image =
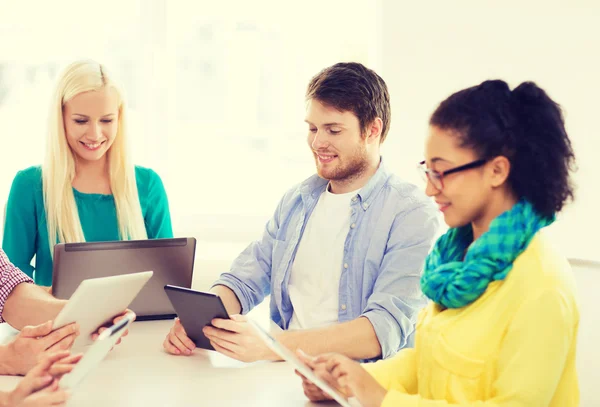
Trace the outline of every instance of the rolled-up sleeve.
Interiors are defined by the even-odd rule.
[[[12,264],[8,259],[5,253],[0,248],[0,323],[5,322],[3,316],[4,307],[7,299],[16,286],[22,283],[33,283],[32,279]]]
[[[285,197],[284,197],[279,204],[273,216],[266,225],[262,238],[252,243],[236,258],[231,267],[229,272],[221,274],[219,278],[212,286],[222,285],[231,289],[237,297],[242,309],[242,314],[246,314],[263,301],[266,296],[270,294],[271,286],[271,274],[273,246],[279,227],[280,214]]]
[[[426,299],[420,290],[420,278],[425,259],[437,235],[440,222],[434,207],[428,204],[424,204],[410,210],[399,213],[396,217],[391,229],[386,251],[382,260],[379,274],[362,316],[367,317],[373,326],[382,350],[382,358],[389,358],[405,347],[412,346],[414,327],[419,311],[426,305]]]

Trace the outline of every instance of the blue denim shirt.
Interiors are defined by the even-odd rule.
[[[345,243],[339,290],[339,322],[351,321],[361,316],[368,318],[373,326],[382,349],[382,358],[390,357],[405,346],[412,346],[412,335],[418,311],[427,303],[420,289],[420,278],[424,262],[439,228],[439,218],[435,206],[417,187],[386,171],[382,161],[378,170],[365,186],[351,200],[351,223]],[[247,313],[271,293],[270,311],[272,320],[284,329],[288,327],[293,311],[288,289],[291,267],[306,224],[320,196],[326,188],[329,182],[315,175],[285,193],[267,226],[261,239],[252,243],[237,257],[228,273],[223,273],[214,285],[224,285],[234,291],[242,306],[242,313]]]

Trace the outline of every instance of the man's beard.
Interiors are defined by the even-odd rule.
[[[315,157],[317,167],[318,175],[325,179],[332,181],[344,182],[348,182],[358,178],[364,173],[368,166],[368,161],[365,146],[360,144],[357,148],[352,156],[345,158],[344,162],[338,157],[339,162],[335,168],[325,170],[324,168],[319,166],[318,157]]]

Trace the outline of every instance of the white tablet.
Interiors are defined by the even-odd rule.
[[[311,368],[298,359],[294,353],[276,340],[255,321],[249,320],[250,324],[255,330],[259,336],[270,349],[286,361],[292,364],[294,368],[341,405],[345,407],[352,407],[345,397],[323,380],[316,375]]]
[[[102,325],[111,323],[113,318],[124,311],[134,299],[145,284],[153,275],[153,271],[83,280],[54,321],[53,330],[74,322],[79,323],[80,334],[72,347],[79,348],[91,342],[91,335]]]
[[[73,390],[107,355],[135,318],[135,313],[126,313],[124,318],[101,333],[94,343],[75,366],[71,372],[62,377],[59,383],[60,388]]]

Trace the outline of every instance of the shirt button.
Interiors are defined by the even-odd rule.
[[[343,266],[346,270],[348,268],[348,264],[346,263],[345,262]]]
[[[355,196],[353,197],[352,197],[351,201],[354,202],[358,201],[357,200],[357,197]]]
[[[347,308],[345,304],[342,304],[341,307],[342,310],[346,310],[346,308]]]
[[[365,203],[363,206],[364,209],[367,209],[369,205],[368,203]]]
[[[352,229],[355,228],[356,224],[354,223],[353,222],[350,226]]]

